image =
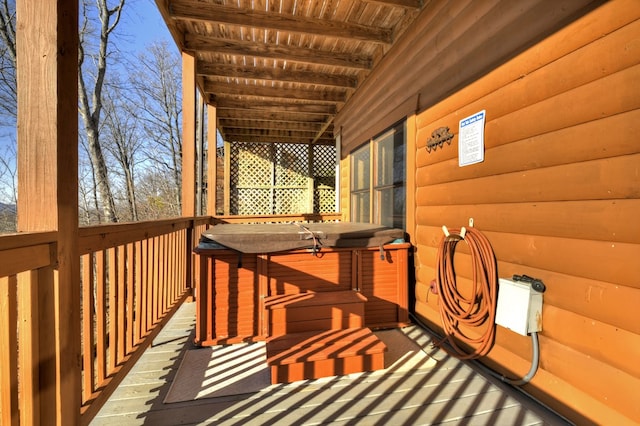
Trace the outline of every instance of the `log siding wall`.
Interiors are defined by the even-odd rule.
[[[415,139],[407,142],[415,153],[415,228],[409,231],[415,246],[416,290],[415,314],[437,331],[441,330],[437,296],[428,291],[435,274],[435,258],[443,226],[461,227],[473,216],[476,227],[488,237],[498,258],[498,271],[501,278],[521,273],[540,278],[548,285],[544,299],[540,370],[525,390],[578,424],[634,424],[640,422],[640,365],[640,324],[637,313],[640,302],[640,141],[640,2],[617,0],[598,5],[544,37],[528,34],[532,42],[507,58],[465,84],[463,76],[451,75],[448,95],[427,81],[421,86],[435,89],[429,94],[407,88],[405,99],[417,96],[431,105],[408,117],[415,120]],[[521,377],[530,369],[531,340],[498,326],[495,346],[483,362],[503,374]],[[460,119],[486,109],[484,163],[458,168],[458,128]],[[455,135],[452,145],[428,153],[425,148],[432,131],[447,125]],[[461,243],[455,256],[459,285],[469,286],[471,277],[469,251]],[[348,135],[367,134],[366,128],[350,129],[349,113],[338,120],[343,127],[343,160],[355,143]],[[483,35],[461,18],[450,26],[464,25],[478,36],[477,45],[487,47],[494,35]],[[460,52],[442,49],[441,63],[459,59]],[[376,93],[393,93],[393,76],[387,76],[389,87],[379,83]],[[409,57],[417,57],[428,48],[419,43]],[[451,8],[459,2],[434,2],[433,7]],[[353,112],[372,105],[366,103],[349,106]],[[400,97],[393,105],[380,107],[390,111],[402,104]],[[466,58],[472,61],[480,53],[468,52]],[[398,66],[395,76],[407,71]],[[377,122],[369,114],[367,122]]]

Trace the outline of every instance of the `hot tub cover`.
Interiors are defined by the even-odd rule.
[[[224,224],[216,225],[203,233],[198,249],[217,248],[228,248],[245,253],[267,253],[284,251],[296,249],[320,249],[324,247],[375,247],[394,242],[404,242],[405,235],[404,230],[376,225],[360,223],[342,222],[338,223],[325,223],[247,224]]]

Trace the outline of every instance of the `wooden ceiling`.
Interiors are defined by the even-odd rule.
[[[218,126],[225,140],[253,142],[334,143],[333,119],[419,12],[426,1],[418,0],[155,0],[180,50],[196,55],[197,82],[207,102],[217,107]]]

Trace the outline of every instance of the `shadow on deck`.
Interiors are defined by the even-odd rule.
[[[563,424],[562,420],[537,405],[519,393],[486,377],[467,364],[449,357],[442,351],[430,354],[439,361],[431,368],[412,369],[408,371],[390,369],[374,373],[365,373],[285,384],[272,385],[258,392],[166,404],[163,403],[186,351],[193,348],[195,317],[195,303],[184,303],[95,418],[91,425],[159,425],[210,424],[222,425],[307,424],[365,424],[369,425],[464,424],[513,425]],[[416,326],[402,330],[425,351],[431,351],[431,336]]]

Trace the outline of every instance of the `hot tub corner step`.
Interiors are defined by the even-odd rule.
[[[368,328],[351,328],[347,329],[288,334],[268,340],[266,345],[267,353],[267,362],[270,367],[272,384],[281,383],[288,383],[300,380],[343,375],[360,372],[380,370],[384,368],[384,354],[387,349],[384,343]]]
[[[265,297],[265,315],[268,328],[268,335],[275,337],[298,333],[309,332],[313,331],[317,333],[324,330],[357,328],[364,327],[365,310],[364,306],[367,299],[361,293],[351,290],[342,291],[308,292],[293,294],[282,294]]]

